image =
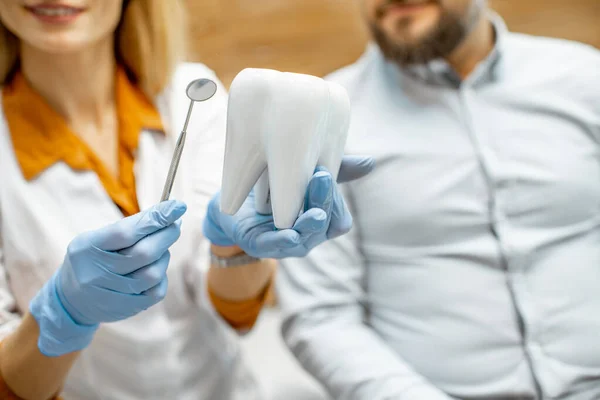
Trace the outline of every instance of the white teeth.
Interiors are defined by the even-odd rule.
[[[46,16],[65,16],[74,14],[78,11],[77,10],[70,8],[44,8],[38,7],[34,9],[33,10],[35,14]]]
[[[267,214],[272,211],[276,227],[280,229],[291,228],[301,211],[307,186],[316,166],[321,165],[327,168],[336,178],[343,153],[350,121],[350,105],[346,91],[338,85],[313,76],[260,69],[244,69],[233,81],[230,90],[228,111],[227,136],[221,198],[221,211],[230,215],[236,213],[254,185],[257,211]]]

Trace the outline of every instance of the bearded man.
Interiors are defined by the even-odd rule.
[[[327,78],[347,87],[353,110],[347,153],[375,155],[377,166],[371,175],[346,186],[346,199],[356,222],[350,234],[317,247],[307,258],[286,260],[278,278],[278,292],[284,314],[283,333],[286,342],[304,368],[321,381],[335,399],[370,400],[527,399],[600,400],[600,55],[596,49],[574,42],[510,33],[499,16],[491,12],[485,0],[360,0],[374,39],[361,59]]]

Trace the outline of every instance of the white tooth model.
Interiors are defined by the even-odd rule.
[[[273,214],[275,226],[279,229],[291,228],[302,211],[306,189],[317,165],[326,167],[336,180],[344,150],[350,119],[350,103],[345,89],[338,85],[313,76],[265,69],[245,69],[238,74],[230,86],[227,122],[227,132],[220,207],[222,212],[231,215],[237,212],[254,186],[256,207],[261,214]]]

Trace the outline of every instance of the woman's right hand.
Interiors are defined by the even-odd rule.
[[[101,229],[79,235],[69,245],[66,256],[62,265],[31,302],[30,311],[40,327],[39,350],[46,356],[58,356],[85,348],[90,342],[99,323],[122,320],[135,315],[161,301],[167,293],[167,269],[170,257],[168,249],[176,242],[180,234],[180,219],[186,211],[186,204],[176,201],[167,201]]]

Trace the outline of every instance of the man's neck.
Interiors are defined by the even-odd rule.
[[[482,15],[474,27],[464,40],[447,58],[448,63],[452,66],[456,73],[463,79],[467,77],[474,71],[478,64],[482,61],[492,52],[495,42],[495,35],[493,25],[486,14],[482,12]]]
[[[21,44],[21,66],[22,72],[31,86],[44,97],[47,102],[71,124],[78,124],[84,121],[88,124],[101,125],[107,109],[114,109],[116,60],[114,53],[114,45],[112,38],[96,44],[76,53],[62,54],[52,54],[41,51],[25,44]]]

